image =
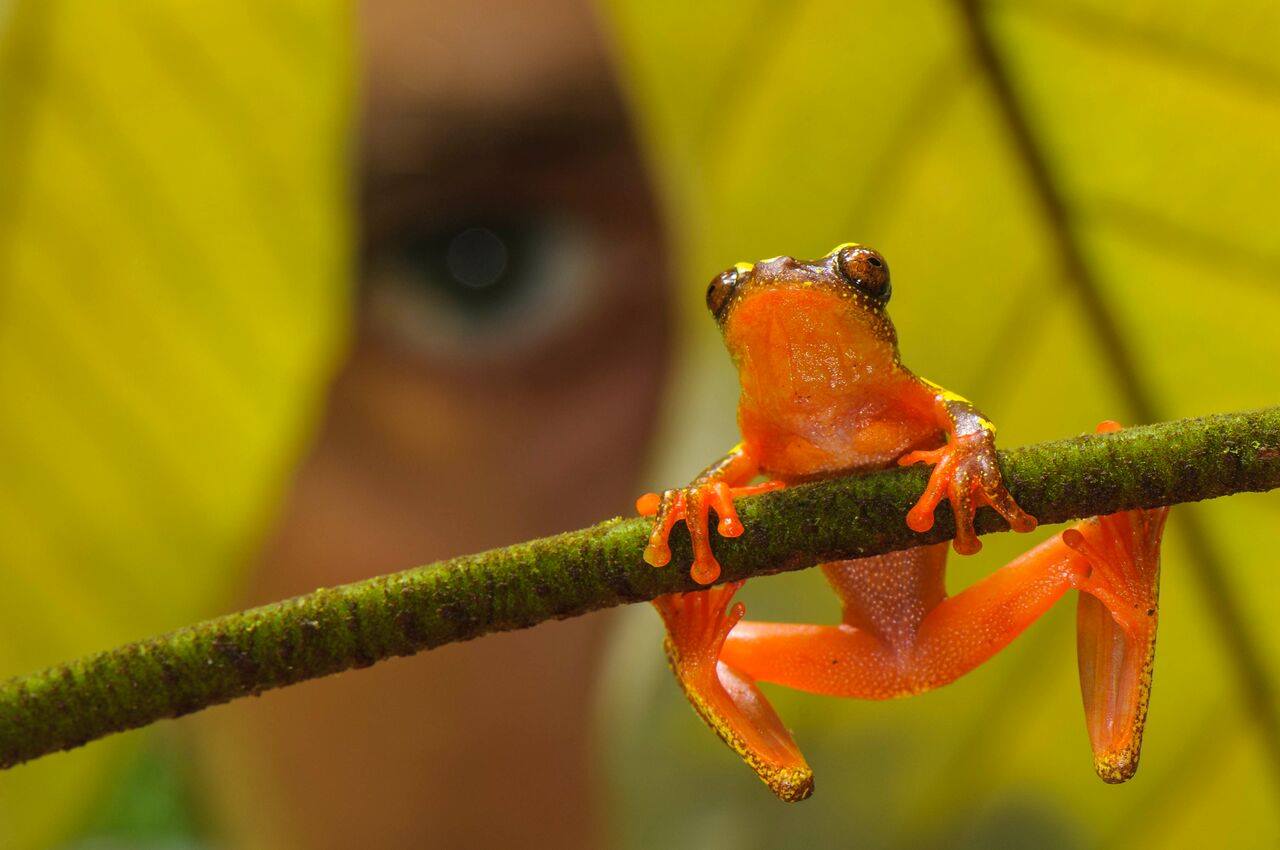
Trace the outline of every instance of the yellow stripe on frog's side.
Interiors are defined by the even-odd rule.
[[[921,381],[936,391],[941,398],[945,401],[952,402],[957,402],[972,405],[971,401],[955,392],[951,391],[932,381],[926,378],[920,378]]]
[[[977,409],[970,400],[926,378],[920,378],[921,381],[937,392],[938,396],[946,402],[958,402],[969,406],[976,414],[979,421],[983,427],[994,435],[997,430],[995,424],[975,410]]]

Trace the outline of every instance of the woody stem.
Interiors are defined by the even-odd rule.
[[[450,643],[699,587],[688,576],[692,550],[682,527],[672,533],[672,562],[658,570],[641,560],[652,520],[612,519],[585,529],[336,587],[210,620],[0,683],[0,767],[9,767],[112,734],[250,695]],[[1027,446],[999,454],[1005,481],[1019,504],[1042,523],[1280,488],[1280,407],[1171,422]],[[925,489],[929,469],[911,467],[850,476],[745,498],[737,506],[746,531],[740,537],[714,539],[724,581],[805,568],[828,561],[872,555],[947,540],[955,531],[948,504],[940,505],[934,526],[926,533],[911,532],[903,518]],[[983,507],[974,523],[979,534],[1008,529],[997,513]]]

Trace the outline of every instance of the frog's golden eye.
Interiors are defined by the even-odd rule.
[[[889,301],[892,291],[889,268],[883,257],[877,251],[863,246],[851,245],[841,249],[835,257],[835,266],[841,277],[858,291],[866,296],[878,305],[884,305]]]
[[[708,286],[706,293],[706,301],[708,309],[717,320],[722,318],[744,275],[743,271],[740,267],[736,266],[726,270],[714,278]]]

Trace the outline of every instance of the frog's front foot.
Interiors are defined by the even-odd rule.
[[[722,537],[738,537],[745,531],[734,504],[736,498],[782,488],[782,482],[772,481],[750,486],[732,487],[720,479],[690,484],[683,488],[667,490],[662,494],[646,493],[637,500],[636,507],[641,516],[655,516],[655,523],[644,552],[644,560],[652,566],[661,567],[670,563],[669,535],[677,522],[684,520],[689,530],[694,556],[691,575],[699,584],[708,585],[714,583],[721,573],[721,568],[710,548],[709,513],[713,509],[719,518],[717,529]]]
[[[973,519],[978,507],[984,503],[996,510],[1016,532],[1027,532],[1036,529],[1037,521],[1019,507],[1005,486],[997,463],[993,437],[986,431],[957,437],[938,449],[910,452],[899,459],[900,466],[924,462],[935,465],[924,493],[907,515],[906,522],[912,530],[923,533],[933,527],[935,509],[945,495],[951,503],[956,522],[956,532],[953,545],[956,552],[967,555],[979,551],[981,544],[974,530]]]

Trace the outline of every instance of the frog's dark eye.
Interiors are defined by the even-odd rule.
[[[743,276],[742,271],[737,267],[731,267],[711,280],[706,292],[706,301],[708,309],[717,320],[722,318]]]
[[[892,291],[889,268],[883,257],[875,250],[861,246],[847,246],[838,252],[835,264],[839,273],[844,280],[878,305],[884,305],[889,301]]]

